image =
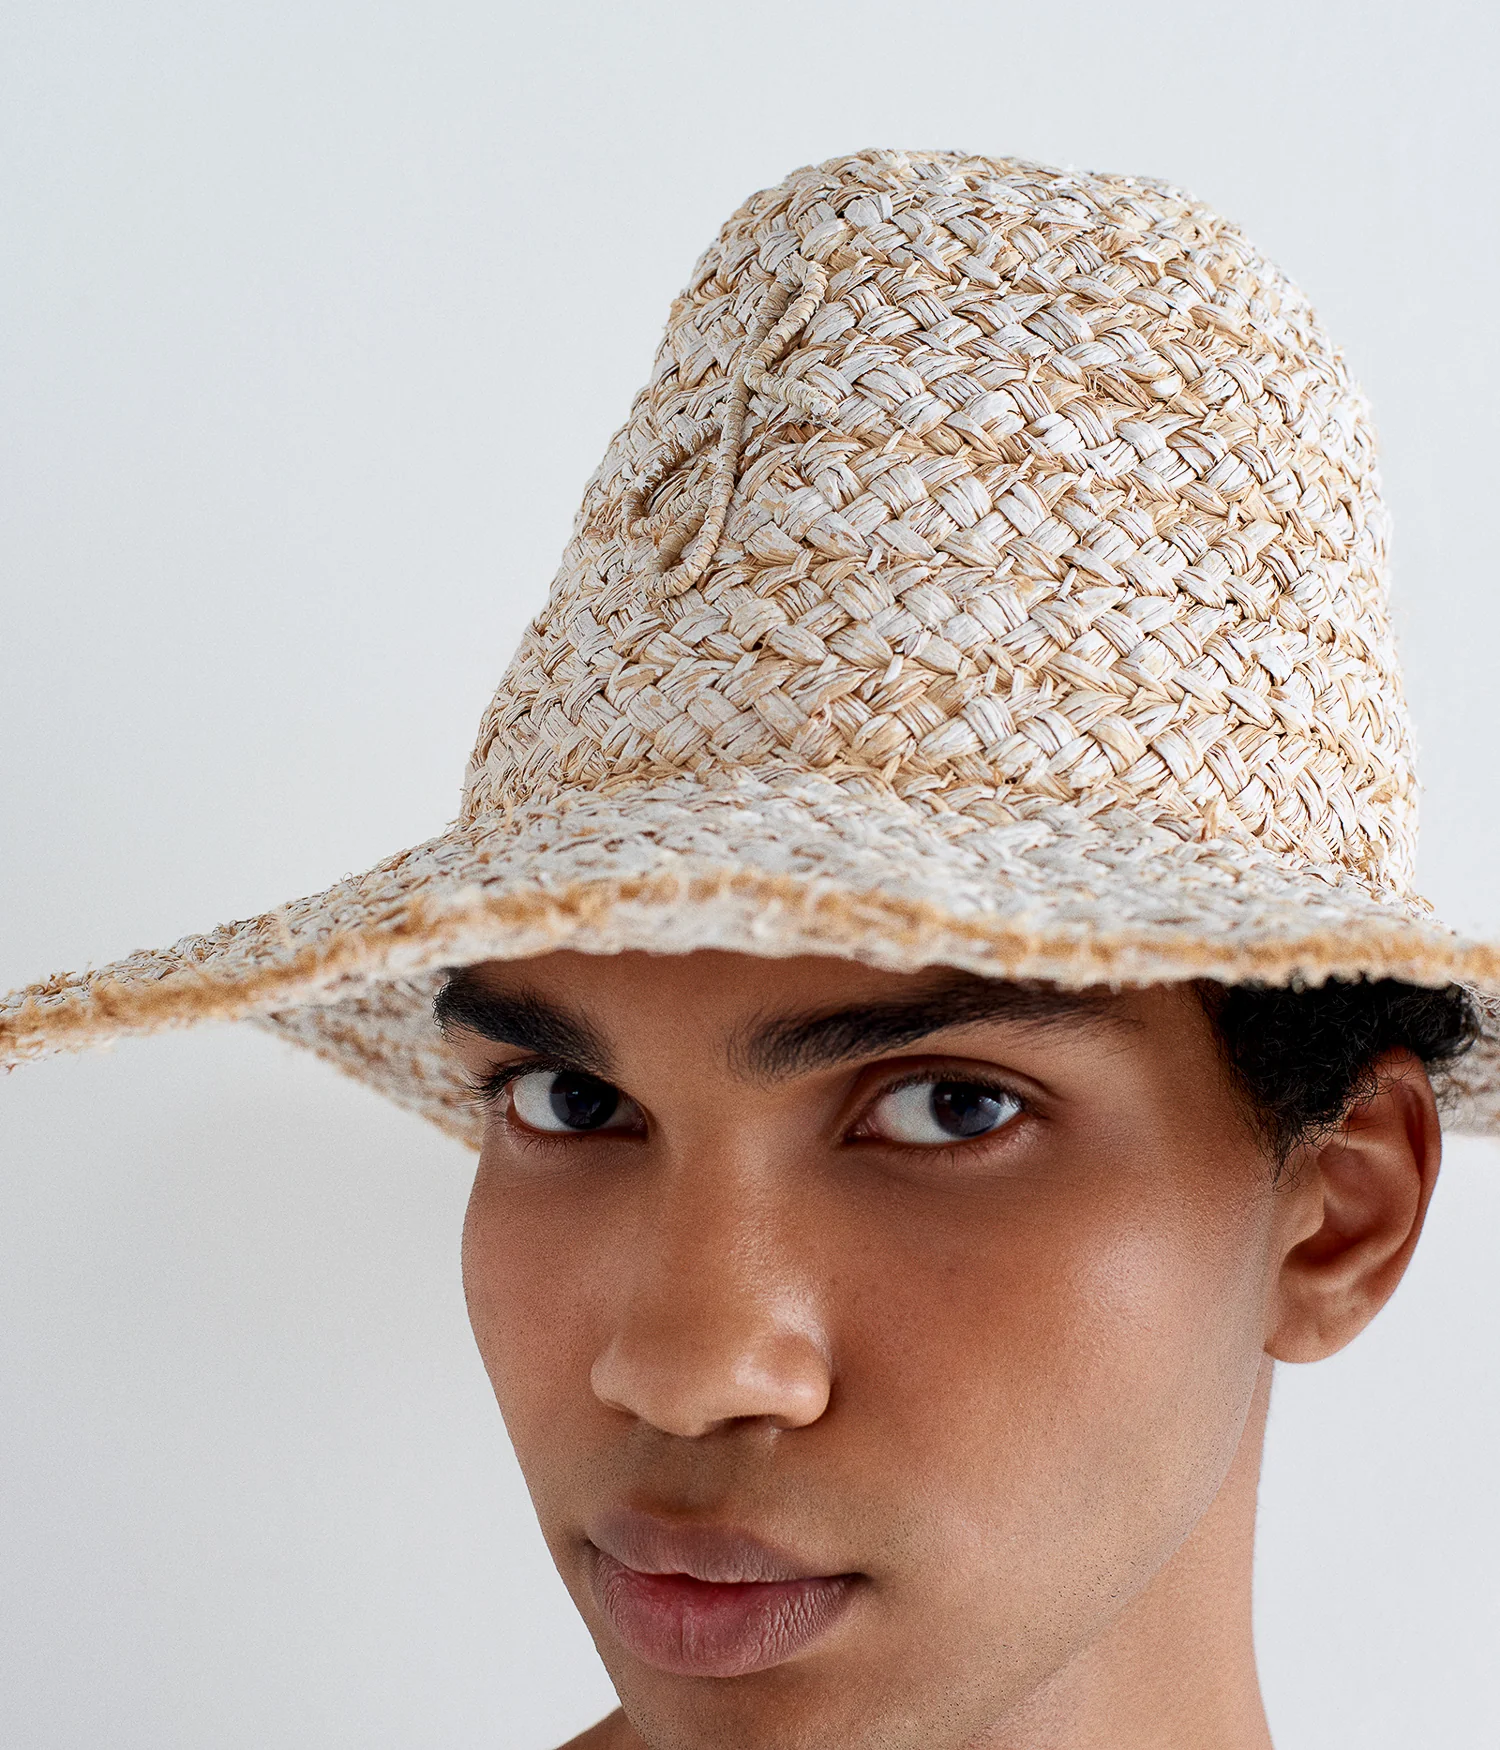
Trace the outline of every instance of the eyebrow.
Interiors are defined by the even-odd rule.
[[[1140,1023],[1123,1012],[1111,995],[994,980],[971,974],[953,973],[912,998],[856,1005],[819,1014],[766,1021],[731,1042],[730,1061],[739,1074],[755,1080],[780,1080],[909,1045],[943,1030],[997,1020],[1034,1029],[1067,1028],[1071,1030],[1126,1033],[1138,1030]]]
[[[560,1060],[606,1079],[611,1071],[610,1053],[600,1036],[583,1018],[550,1003],[530,991],[497,992],[486,988],[469,970],[461,969],[449,973],[433,1004],[434,1019],[446,1037],[461,1030],[547,1058]]]
[[[727,1054],[731,1071],[746,1081],[778,1081],[900,1048],[945,1030],[991,1021],[1031,1028],[1125,1033],[1139,1030],[1140,1023],[1122,1012],[1111,995],[995,980],[955,971],[908,998],[764,1020],[730,1036]],[[609,1048],[587,1020],[526,990],[499,992],[487,989],[469,969],[451,971],[433,1003],[434,1018],[446,1036],[463,1029],[491,1041],[564,1062],[608,1080],[613,1072]]]

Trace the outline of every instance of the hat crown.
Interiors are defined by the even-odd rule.
[[[868,151],[799,172],[749,200],[725,225],[674,305],[651,377],[588,487],[562,567],[483,720],[465,786],[467,823],[544,795],[788,768],[995,825],[1058,808],[1116,809],[1187,839],[1232,838],[1389,895],[1411,890],[1416,785],[1385,591],[1385,523],[1366,408],[1304,298],[1233,226],[1166,184],[956,154]]]

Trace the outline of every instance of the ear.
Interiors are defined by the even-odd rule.
[[[1280,1218],[1282,1259],[1272,1287],[1267,1354],[1287,1362],[1311,1362],[1338,1352],[1364,1328],[1390,1297],[1404,1274],[1419,1237],[1437,1177],[1441,1152],[1440,1124],[1431,1085],[1420,1060],[1404,1049],[1383,1053],[1374,1066],[1377,1091],[1355,1107],[1335,1133],[1296,1152]]]

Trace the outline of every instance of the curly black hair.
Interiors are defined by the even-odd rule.
[[[1201,983],[1197,990],[1229,1068],[1270,1156],[1282,1170],[1295,1147],[1340,1124],[1357,1104],[1377,1091],[1376,1064],[1383,1053],[1395,1048],[1409,1049],[1431,1074],[1457,1061],[1478,1039],[1482,1023],[1472,995],[1459,985],[1428,989],[1394,980],[1359,980],[1299,988]]]

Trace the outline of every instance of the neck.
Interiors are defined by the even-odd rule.
[[[1273,1750],[1259,1690],[1253,1645],[1251,1591],[1256,1503],[1271,1382],[1271,1363],[1266,1360],[1235,1459],[1213,1503],[1180,1549],[1110,1627],[968,1750]],[[563,1750],[650,1750],[618,1711]]]
[[[1272,1750],[1254,1657],[1251,1600],[1255,1516],[1272,1370],[1266,1360],[1234,1462],[1214,1502],[1179,1550],[1114,1623],[981,1742],[983,1750]]]

